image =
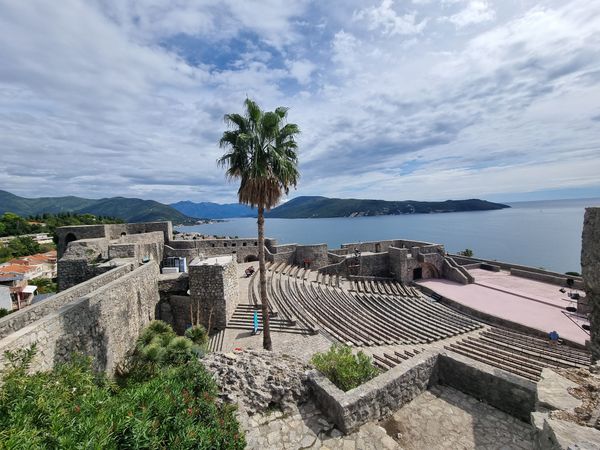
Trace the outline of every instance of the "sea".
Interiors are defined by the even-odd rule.
[[[336,248],[345,243],[392,239],[408,239],[445,244],[446,251],[454,253],[470,248],[477,257],[526,265],[563,273],[569,271],[580,272],[581,239],[585,208],[589,206],[600,206],[600,198],[590,199],[535,201],[508,203],[512,208],[490,211],[343,218],[297,219],[267,219],[265,224],[266,236],[277,239],[278,243],[327,243],[330,248]],[[210,235],[249,237],[256,236],[256,218],[237,218],[215,223],[176,227],[179,231],[200,233]]]

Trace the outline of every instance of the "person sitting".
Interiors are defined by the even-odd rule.
[[[559,335],[557,331],[554,330],[547,334],[550,340],[550,344],[553,345],[557,345],[559,340]]]
[[[249,266],[245,271],[245,274],[247,278],[251,276],[255,271],[254,267],[253,266]]]

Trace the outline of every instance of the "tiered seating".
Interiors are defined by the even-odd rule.
[[[298,276],[300,269],[289,266],[274,266],[269,272],[268,284],[271,288],[269,294],[271,301],[281,316],[297,322],[304,328],[315,330],[318,326],[338,340],[356,346],[406,344],[417,344],[430,342],[479,328],[479,323],[444,306],[419,297],[402,297],[394,293],[391,287],[384,288],[376,294],[354,294],[334,286],[339,283],[339,276],[317,273],[317,282],[305,282],[306,275]]]
[[[411,297],[419,297],[421,296],[420,292],[411,286],[406,286],[394,280],[383,280],[361,279],[351,281],[352,290],[360,293],[404,296]]]
[[[377,354],[373,354],[373,359],[374,365],[378,367],[381,370],[386,371],[395,366],[399,364],[403,361],[411,358],[420,353],[421,353],[422,349],[413,349],[411,350],[404,350],[403,352],[397,351],[389,352],[385,352],[381,355]]]
[[[554,345],[546,340],[515,331],[495,327],[483,332],[478,337],[470,337],[445,347],[452,351],[510,372],[536,382],[540,379],[541,372],[544,367],[556,368],[583,367],[591,365],[591,355],[587,351],[573,348],[560,344]]]

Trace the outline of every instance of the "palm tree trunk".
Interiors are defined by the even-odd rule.
[[[266,271],[264,245],[264,207],[258,207],[258,249],[259,269],[260,291],[262,310],[263,338],[263,348],[267,350],[272,350],[272,343],[270,333],[269,302],[267,297],[266,282]]]

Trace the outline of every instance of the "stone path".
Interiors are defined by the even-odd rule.
[[[269,414],[255,415],[250,418],[246,417],[240,417],[240,421],[246,431],[247,449],[274,450],[286,449],[361,450],[401,449],[401,447],[389,436],[383,428],[373,423],[367,423],[356,432],[346,436],[325,419],[311,401],[293,409],[286,414],[280,411],[275,411]]]
[[[435,386],[423,393],[382,423],[388,433],[396,438],[401,447],[407,450],[466,449],[488,450],[534,449],[533,436],[534,430],[532,426],[456,390],[445,386]]]

